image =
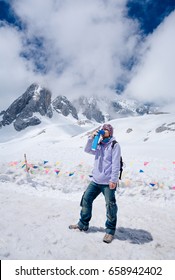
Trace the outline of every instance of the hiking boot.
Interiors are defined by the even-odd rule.
[[[79,224],[74,224],[76,225],[69,225],[69,229],[79,229],[80,230],[79,226],[77,225]]]
[[[81,231],[86,231],[89,229],[85,227],[84,228],[80,228],[78,224],[74,224],[76,225],[71,225],[70,224],[69,229],[75,229],[76,230],[77,229]]]
[[[111,243],[113,239],[113,235],[111,234],[106,233],[103,239],[103,242],[107,243]]]

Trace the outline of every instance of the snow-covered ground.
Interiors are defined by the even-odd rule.
[[[79,205],[81,197],[89,182],[93,163],[93,156],[85,153],[83,149],[87,139],[89,131],[93,130],[99,124],[87,124],[83,126],[78,125],[71,119],[62,117],[53,124],[48,123],[17,133],[11,127],[6,127],[0,130],[0,206],[0,259],[7,259],[150,259],[175,259],[175,244],[174,240],[175,224],[175,150],[174,145],[175,135],[174,126],[175,114],[165,114],[161,115],[150,115],[139,117],[126,118],[110,121],[115,129],[114,135],[120,144],[125,165],[122,179],[116,193],[118,208],[118,225],[114,240],[109,245],[102,242],[105,231],[105,203],[102,194],[94,201],[93,216],[88,233],[69,230],[68,225],[78,221],[80,209]],[[163,125],[169,129],[159,132],[154,131]],[[27,173],[23,154],[26,154],[29,172]]]

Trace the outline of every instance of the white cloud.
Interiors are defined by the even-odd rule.
[[[133,74],[133,77],[127,88],[125,92],[127,96],[133,97],[145,101],[156,102],[163,106],[166,105],[167,110],[169,103],[173,109],[172,102],[175,106],[175,79],[174,75],[175,71],[175,38],[174,34],[175,18],[175,12],[172,12],[157,29],[153,34],[148,37],[143,48],[147,49],[143,52],[141,61],[137,68]]]
[[[91,0],[87,1],[79,0],[71,1],[73,0],[56,1],[52,0],[28,0],[24,1],[20,0],[13,0],[13,6],[16,13],[27,25],[27,29],[23,35],[31,39],[34,37],[44,39],[44,54],[47,58],[47,75],[43,75],[43,83],[51,89],[55,94],[61,93],[66,94],[70,93],[93,94],[98,92],[104,94],[112,91],[111,89],[125,72],[122,62],[126,61],[133,53],[137,43],[137,37],[135,34],[137,28],[136,24],[124,16],[126,1],[100,0]],[[34,74],[25,69],[25,61],[23,61],[23,73],[19,82],[24,79],[23,83],[27,86],[28,81],[24,78],[27,76],[31,78]],[[20,56],[16,61],[16,65],[22,63]],[[20,41],[20,35],[16,32],[16,35]],[[12,49],[18,55],[19,51]],[[22,49],[22,40],[19,45]],[[17,90],[22,86],[16,86]],[[7,56],[5,50],[3,55]],[[27,46],[25,50],[31,47]]]
[[[20,54],[22,50],[22,40],[21,35],[16,29],[12,28],[7,25],[3,25],[0,29],[0,60],[1,64],[0,71],[0,95],[1,99],[0,110],[5,109],[10,105],[10,103],[14,101],[14,97],[18,97],[20,93],[24,92],[26,88],[26,84],[29,84],[35,78],[32,72],[31,66],[30,62],[28,62],[23,58],[22,58]]]
[[[7,26],[0,26],[0,36],[2,42],[0,45],[0,60],[4,67],[0,69],[0,94],[4,100],[1,104],[9,105],[12,101],[25,91],[28,86],[33,82],[39,82],[51,89],[54,96],[60,94],[64,94],[70,97],[80,94],[110,94],[118,81],[123,77],[127,80],[132,78],[125,92],[127,96],[145,101],[153,101],[163,103],[170,103],[174,102],[174,96],[175,80],[173,76],[175,64],[175,57],[174,55],[175,43],[173,26],[175,25],[175,13],[173,13],[141,45],[137,23],[126,17],[126,0],[120,0],[116,1],[110,0],[56,0],[13,0],[13,6],[16,13],[26,25],[27,29],[20,31],[14,28]],[[43,39],[44,44],[40,54],[37,45],[32,46],[33,50],[38,53],[37,58],[40,62],[46,58],[46,74],[34,72],[34,60],[36,56],[27,61],[21,56],[21,52],[31,50],[31,45],[24,45],[25,38],[32,40],[34,37]],[[140,62],[137,68],[129,72],[124,65],[133,55],[140,57]],[[7,101],[4,96],[8,97]]]

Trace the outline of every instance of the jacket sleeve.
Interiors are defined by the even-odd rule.
[[[117,145],[116,143],[112,149],[112,170],[110,182],[114,182],[115,183],[119,180],[120,166],[121,149],[119,144],[117,142]]]
[[[84,149],[85,152],[91,154],[95,155],[96,153],[96,151],[91,150],[92,142],[93,142],[93,138],[88,138],[87,144],[86,145]]]

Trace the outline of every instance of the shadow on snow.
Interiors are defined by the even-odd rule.
[[[128,241],[133,244],[141,244],[148,243],[154,240],[152,236],[148,231],[140,229],[135,229],[120,227],[118,227],[114,236],[114,239],[117,239],[123,241]],[[94,233],[99,232],[104,232],[105,234],[105,229],[101,227],[98,228],[98,227],[93,226],[89,228],[88,232]]]

